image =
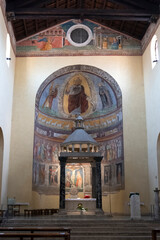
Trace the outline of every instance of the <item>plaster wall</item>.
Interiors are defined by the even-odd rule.
[[[152,70],[151,55],[151,43],[150,43],[147,48],[143,55],[143,68],[145,93],[146,113],[147,132],[148,152],[148,159],[149,179],[150,201],[153,205],[154,201],[154,195],[153,191],[156,187],[160,188],[160,174],[158,177],[158,172],[157,151],[157,146],[158,136],[160,132],[160,123],[159,125],[160,117],[159,105],[160,99],[160,62],[157,63],[153,69]],[[157,35],[158,41],[158,45],[159,57],[160,55],[160,26],[159,26],[155,34]]]
[[[0,47],[1,51],[0,58],[0,108],[0,128],[2,129],[3,141],[3,154],[1,154],[2,159],[0,159],[2,163],[2,185],[0,195],[0,204],[2,204],[2,208],[6,208],[7,194],[8,177],[9,165],[10,143],[11,127],[12,108],[13,90],[14,81],[15,65],[15,56],[11,46],[11,61],[8,62],[10,63],[9,68],[6,61],[6,46],[7,30],[3,15],[3,13],[1,7],[1,1],[0,4]]]
[[[144,88],[143,81],[142,58],[133,56],[100,56],[96,57],[92,56],[77,56],[75,57],[29,57],[16,59],[16,68],[14,92],[13,113],[11,150],[9,182],[9,195],[17,197],[17,201],[28,201],[31,207],[58,207],[59,205],[57,197],[43,195],[32,192],[32,172],[33,150],[35,97],[39,87],[48,76],[57,70],[63,67],[76,64],[81,64],[94,66],[107,72],[116,80],[120,87],[122,92],[123,110],[124,144],[125,178],[125,190],[112,194],[111,198],[112,204],[111,212],[129,214],[129,209],[128,205],[130,192],[140,192],[141,200],[145,204],[143,212],[147,212],[149,209],[148,186],[147,147],[146,125],[145,116]],[[110,211],[109,196],[103,196],[103,208],[106,212]]]

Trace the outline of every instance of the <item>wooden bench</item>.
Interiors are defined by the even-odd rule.
[[[4,217],[6,210],[0,210],[0,217]]]
[[[23,240],[23,238],[28,238],[32,239],[37,238],[62,238],[66,240],[70,240],[70,234],[67,232],[40,232],[42,233],[38,232],[31,233],[17,232],[19,233],[13,232],[4,232],[6,233],[2,232],[4,233],[0,233],[0,238],[20,238],[18,239]]]
[[[160,233],[160,229],[152,229],[152,240],[157,240],[157,233]]]
[[[53,215],[54,213],[58,213],[59,209],[24,209],[24,216],[31,216],[46,215],[51,215],[49,214]]]
[[[52,231],[64,231],[70,233],[71,229],[70,228],[56,227],[0,227],[0,232],[13,231],[18,231],[16,232],[23,231],[28,231],[32,233],[38,231],[49,231],[47,232]]]
[[[36,237],[61,237],[65,239],[66,240],[70,240],[70,234],[71,230],[70,228],[66,228],[54,227],[56,228],[50,227],[30,227],[32,228],[26,227],[0,227],[0,238],[3,237],[3,238],[6,237],[12,238],[13,237],[18,237],[21,239],[23,239],[25,237],[29,237],[32,239],[34,239]]]

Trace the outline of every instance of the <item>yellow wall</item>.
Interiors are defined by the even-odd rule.
[[[160,176],[158,176],[157,150],[157,146],[158,136],[160,132],[160,78],[160,62],[158,62],[154,68],[153,70],[152,68],[151,57],[151,42],[143,55],[144,82],[145,90],[146,113],[147,130],[148,152],[148,158],[149,180],[149,187],[150,201],[153,205],[154,201],[154,194],[153,190],[157,187],[160,188]],[[159,58],[160,56],[160,24],[155,34],[156,34],[158,38],[159,54]]]
[[[144,212],[149,208],[148,187],[147,144],[145,113],[144,91],[142,65],[142,57],[124,56],[77,56],[75,57],[39,57],[16,58],[16,69],[14,90],[13,111],[12,131],[9,178],[9,196],[15,196],[18,201],[28,201],[31,207],[51,207],[58,206],[58,197],[46,196],[35,193],[32,194],[32,163],[34,127],[34,121],[35,99],[38,89],[42,83],[50,74],[63,67],[76,64],[81,64],[95,66],[109,73],[118,83],[122,91],[123,111],[124,140],[125,174],[125,190],[118,193],[114,193],[111,197],[112,212],[121,213],[125,214],[129,212],[128,201],[129,203],[129,192],[140,192],[141,201],[145,203]],[[103,209],[109,213],[108,195],[103,198]]]
[[[0,207],[5,208],[6,208],[7,194],[8,177],[9,163],[10,141],[11,127],[12,107],[13,87],[14,82],[15,60],[15,56],[11,46],[11,59],[9,67],[8,66],[6,60],[6,45],[7,29],[3,14],[1,4],[1,0],[0,2],[0,50],[1,48],[0,55],[0,127],[2,131],[3,139],[3,146],[0,146],[4,149],[1,149],[3,153],[0,156],[1,157],[0,161],[2,164],[2,176],[0,176],[2,179],[2,185],[0,188]]]

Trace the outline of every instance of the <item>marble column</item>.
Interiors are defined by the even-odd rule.
[[[159,219],[160,215],[159,217],[159,194],[160,190],[157,189],[159,188],[155,188],[154,192],[155,194],[155,202],[154,209],[155,219]]]
[[[98,209],[102,209],[102,196],[101,181],[101,161],[103,157],[95,157],[94,159],[96,162],[96,208]]]
[[[94,163],[91,164],[92,174],[92,198],[96,198],[96,164]]]
[[[60,199],[59,206],[60,204],[60,209],[65,209],[65,168],[67,157],[59,157],[60,165]]]

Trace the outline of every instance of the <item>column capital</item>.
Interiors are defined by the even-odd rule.
[[[94,160],[97,162],[101,162],[103,158],[102,156],[98,157],[94,157]]]
[[[65,164],[67,160],[67,157],[59,157],[60,164]]]

